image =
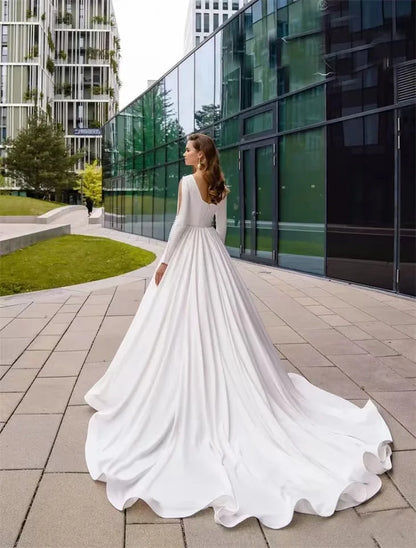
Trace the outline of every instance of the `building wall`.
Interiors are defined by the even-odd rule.
[[[190,170],[183,165],[182,157],[187,135],[198,130],[213,136],[220,150],[221,162],[229,187],[227,246],[231,255],[249,260],[413,294],[415,290],[416,213],[415,208],[415,142],[416,66],[414,40],[416,3],[403,0],[386,3],[378,0],[315,2],[306,1],[256,0],[234,16],[145,93],[104,126],[103,158],[105,226],[166,240],[175,216],[178,179]]]
[[[118,70],[120,45],[111,0],[22,0],[18,2],[7,0],[0,0],[0,33],[1,37],[0,84],[1,101],[0,106],[0,153],[6,153],[3,144],[6,138],[15,138],[20,130],[26,126],[28,117],[37,107],[62,125],[68,146],[73,153],[85,149],[85,156],[76,167],[81,170],[85,163],[101,157],[101,126],[117,112],[119,88]]]

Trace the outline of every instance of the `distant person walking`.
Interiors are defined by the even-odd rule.
[[[88,196],[85,201],[86,206],[88,211],[88,216],[90,217],[91,214],[93,209],[93,202],[92,198]]]

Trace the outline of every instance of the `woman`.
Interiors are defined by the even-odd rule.
[[[227,190],[213,141],[205,135],[195,134],[189,137],[184,155],[186,164],[193,167],[193,174],[183,177],[179,185],[178,211],[164,254],[124,340],[106,373],[84,397],[97,411],[90,420],[86,445],[86,458],[91,477],[107,482],[107,495],[111,503],[120,510],[142,499],[161,517],[184,517],[210,506],[214,509],[216,522],[231,528],[251,515],[259,518],[267,527],[280,528],[290,523],[294,511],[329,516],[335,511],[354,506],[373,496],[381,488],[379,474],[390,468],[390,431],[370,400],[363,409],[316,387],[299,375],[285,373],[247,290],[238,275],[225,248]]]

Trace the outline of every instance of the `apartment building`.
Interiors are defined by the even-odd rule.
[[[230,0],[219,1],[207,0],[189,0],[186,25],[185,30],[185,54],[197,46],[209,35],[221,25],[234,13],[251,0],[238,0],[234,1]]]
[[[119,58],[120,44],[111,0],[0,0],[0,24],[1,46],[0,77],[0,154],[5,154],[5,138],[15,138],[19,131],[26,126],[28,118],[37,107],[63,126],[68,146],[73,154],[84,150],[84,157],[76,167],[81,170],[85,163],[101,157],[101,126],[118,111],[119,81]]]

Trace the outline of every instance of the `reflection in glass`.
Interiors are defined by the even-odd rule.
[[[328,126],[327,183],[327,274],[334,277],[389,289],[393,289],[394,227],[394,125],[392,112],[385,112]]]
[[[133,190],[132,207],[133,223],[132,232],[141,235],[142,233],[142,173],[135,173],[133,180]]]
[[[279,131],[283,131],[301,127],[320,122],[325,119],[325,96],[323,86],[318,86],[298,94],[281,99],[278,104],[279,108]]]
[[[154,195],[153,210],[153,238],[164,239],[164,222],[165,200],[165,176],[166,168],[163,166],[155,169],[154,174],[154,190],[153,197]]]
[[[238,148],[223,150],[220,154],[221,167],[225,176],[226,184],[229,188],[230,192],[227,197],[227,213],[228,223],[226,240],[226,244],[231,255],[238,257],[240,256],[240,214],[239,191]]]
[[[152,229],[153,207],[153,184],[154,174],[153,170],[148,170],[143,173],[143,202],[142,209],[143,213],[142,220],[142,235],[152,237]]]
[[[239,17],[236,17],[222,30],[222,46],[223,58],[222,69],[223,73],[222,82],[222,117],[226,117],[239,111],[240,107],[241,64],[241,52],[239,48]]]
[[[278,225],[279,235],[278,262],[280,266],[318,274],[324,274],[324,259],[325,237],[324,227],[325,219],[325,136],[324,129],[318,129],[282,137],[279,142],[279,206]]]
[[[198,131],[207,126],[213,125],[219,116],[219,108],[214,105],[214,87],[215,69],[214,64],[215,42],[213,37],[202,45],[195,53],[195,129]]]
[[[273,162],[273,145],[267,145],[255,148],[255,173],[256,195],[256,207],[255,230],[256,245],[255,252],[256,256],[269,259],[273,258],[273,230],[274,210],[273,212],[274,201],[273,197],[275,184]]]
[[[189,134],[193,132],[194,124],[194,55],[191,55],[180,64],[179,69],[179,122],[185,134]]]

